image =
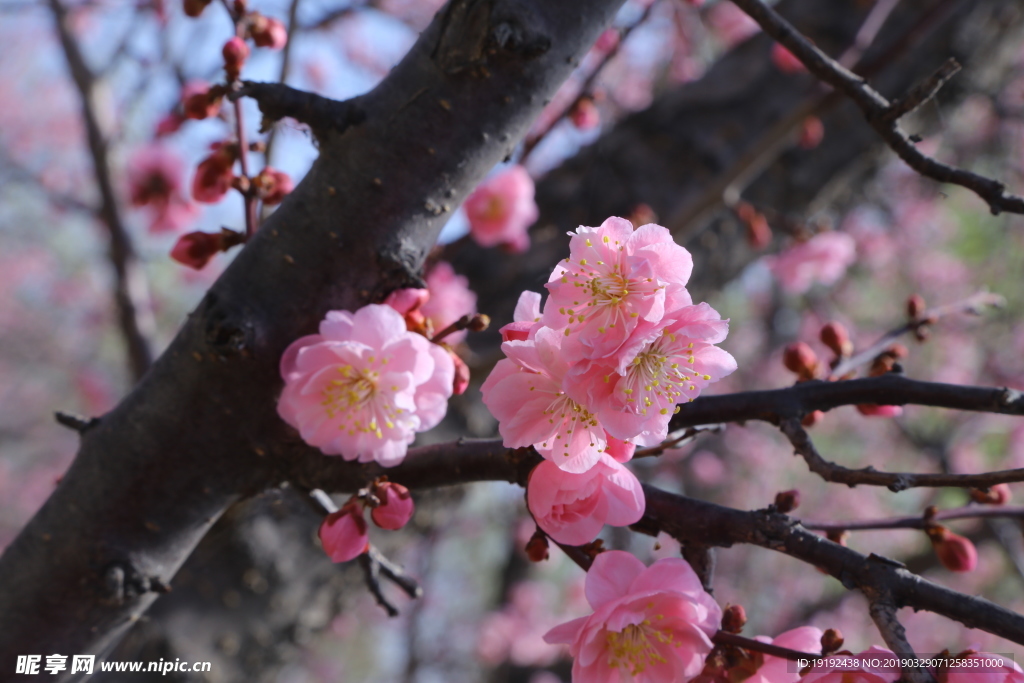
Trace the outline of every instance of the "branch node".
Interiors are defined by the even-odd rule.
[[[55,420],[60,424],[81,434],[96,426],[101,422],[100,418],[92,417],[88,418],[78,415],[62,411],[56,411],[54,414]]]
[[[903,96],[893,101],[880,115],[880,120],[892,123],[915,110],[932,99],[945,84],[956,74],[961,70],[961,66],[955,58],[950,58],[928,78],[914,86]]]
[[[318,137],[330,131],[343,133],[348,127],[361,124],[366,118],[366,113],[358,106],[359,98],[342,101],[337,101],[309,92],[296,89],[280,83],[266,83],[243,81],[242,87],[229,95],[229,99],[236,100],[244,95],[256,100],[263,116],[262,131],[268,130],[274,123],[283,118],[290,117],[309,126]]]

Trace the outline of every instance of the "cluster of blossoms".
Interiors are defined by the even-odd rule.
[[[621,464],[630,460],[637,445],[655,446],[667,438],[669,422],[679,404],[695,399],[704,387],[736,370],[734,358],[714,345],[726,337],[728,325],[708,304],[693,304],[686,286],[693,264],[689,252],[674,243],[667,228],[650,224],[635,229],[628,220],[612,217],[596,228],[582,226],[570,236],[570,256],[554,270],[546,287],[550,293],[542,312],[540,294],[524,292],[515,311],[515,321],[502,329],[504,355],[482,386],[484,402],[496,418],[506,447],[533,447],[548,461],[531,473],[527,502],[540,527],[557,541],[577,545],[593,540],[603,524],[627,525],[639,520],[645,505],[638,480]]]
[[[733,606],[723,611],[705,590],[690,565],[681,559],[662,559],[648,567],[627,552],[607,550],[596,557],[586,577],[585,594],[593,613],[553,628],[543,637],[547,643],[568,645],[573,660],[572,679],[575,683],[606,681],[610,683],[641,683],[746,681],[756,683],[895,683],[902,674],[893,664],[900,659],[891,651],[875,645],[857,654],[841,649],[844,641],[839,631],[802,626],[774,637],[757,636],[754,640],[804,654],[813,666],[804,669],[797,661],[748,649],[738,653],[732,645],[714,645],[712,638],[720,631],[739,633],[747,619],[743,607]],[[950,657],[947,665],[931,672],[941,683],[1024,683],[1024,672],[1011,658],[968,650]]]

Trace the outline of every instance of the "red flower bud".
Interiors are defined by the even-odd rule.
[[[1002,483],[993,486],[986,490],[975,488],[970,489],[969,492],[971,499],[980,504],[995,505],[1005,505],[1010,501],[1012,494],[1008,484]]]
[[[205,203],[215,203],[221,200],[232,186],[235,155],[233,146],[217,142],[214,147],[215,152],[200,163],[193,179],[192,190],[193,198],[197,201]]]
[[[912,320],[917,320],[925,310],[925,300],[918,294],[912,294],[907,301],[907,311],[908,317]]]
[[[569,118],[575,127],[580,130],[589,130],[597,127],[600,123],[600,113],[592,99],[588,97],[583,97],[576,102],[569,114]]]
[[[825,631],[822,636],[820,642],[822,649],[822,655],[836,652],[842,648],[844,641],[842,633],[837,629],[830,628]]]
[[[745,610],[741,605],[729,605],[723,610],[722,621],[722,630],[729,633],[740,633],[747,621]]]
[[[801,421],[802,426],[807,427],[812,427],[820,422],[824,417],[824,412],[820,410],[815,410],[805,415]]]
[[[383,529],[394,530],[402,528],[411,518],[415,511],[414,504],[408,489],[402,485],[386,481],[382,481],[373,487],[373,493],[381,501],[379,505],[371,510],[371,517],[375,524]]]
[[[222,89],[218,87],[209,87],[202,84],[184,88],[182,95],[182,106],[185,118],[199,120],[217,116],[220,110],[223,97]]]
[[[804,149],[812,149],[817,147],[822,142],[825,132],[824,126],[820,118],[813,116],[805,118],[802,124],[799,141],[799,146]]]
[[[285,196],[295,188],[290,176],[285,173],[266,166],[253,180],[254,184],[263,203],[267,205],[275,205],[281,202]]]
[[[235,80],[239,77],[241,70],[250,54],[250,49],[242,38],[236,36],[228,40],[223,47],[222,52],[225,63],[225,71],[229,80]]]
[[[795,510],[799,505],[800,496],[799,491],[795,489],[777,493],[774,504],[778,512],[785,514]]]
[[[973,543],[968,539],[952,532],[947,528],[940,525],[933,525],[926,530],[938,558],[945,568],[957,572],[966,572],[974,570],[977,565],[977,552]]]
[[[547,536],[538,528],[526,545],[525,550],[527,555],[531,562],[540,562],[549,558],[549,546]]]
[[[187,16],[195,18],[201,15],[204,10],[213,0],[184,0],[183,5],[184,12]]]
[[[863,415],[867,416],[882,417],[896,417],[902,414],[903,410],[901,406],[887,405],[861,404],[856,406],[857,410]]]
[[[853,345],[848,332],[845,327],[841,323],[832,321],[825,325],[820,332],[820,340],[831,350],[835,353],[837,357],[844,358],[851,356],[853,352]]]
[[[814,351],[805,342],[796,342],[786,347],[783,356],[783,362],[786,368],[797,374],[799,381],[814,379],[816,375],[818,366],[818,360]]]
[[[369,547],[368,536],[368,526],[363,516],[361,504],[354,497],[339,510],[327,516],[321,525],[318,533],[324,550],[333,562],[338,563],[348,561],[367,551]]]
[[[267,17],[255,12],[249,16],[250,26],[250,35],[258,47],[265,47],[276,50],[284,47],[288,39],[287,31],[283,23],[276,19]]]
[[[245,235],[225,228],[219,233],[192,232],[179,237],[170,254],[171,258],[183,264],[198,270],[203,268],[216,253],[224,251],[245,241]]]

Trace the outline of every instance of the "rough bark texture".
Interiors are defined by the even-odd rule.
[[[16,655],[29,652],[100,653],[112,646],[167,585],[198,542],[230,504],[276,483],[282,445],[297,437],[276,416],[274,396],[282,385],[276,371],[280,354],[292,339],[312,331],[328,309],[353,309],[418,280],[420,267],[449,213],[495,163],[508,154],[538,112],[613,15],[621,0],[550,3],[522,0],[471,0],[450,2],[383,84],[358,100],[360,124],[318,132],[322,154],[309,173],[211,289],[171,345],[129,396],[83,435],[81,449],[54,494],[0,558],[0,670],[14,671]]]
[[[542,217],[533,233],[534,247],[526,255],[514,256],[462,242],[455,251],[457,268],[469,275],[483,310],[502,320],[509,319],[519,290],[540,287],[555,260],[564,255],[564,232],[580,224],[595,225],[609,215],[624,215],[644,201],[667,220],[701,193],[755,144],[760,136],[815,91],[811,79],[782,75],[768,63],[769,41],[758,37],[726,56],[702,81],[661,94],[649,109],[627,119],[537,185]],[[118,658],[135,659],[140,647],[165,648],[184,658],[198,646],[212,648],[228,681],[270,676],[271,664],[288,658],[304,626],[320,619],[325,605],[336,606],[337,581],[326,581],[332,570],[317,548],[308,545],[301,564],[318,569],[305,576],[274,572],[284,553],[271,556],[245,539],[253,527],[280,538],[312,535],[317,520],[269,515],[262,505],[246,505],[216,526],[174,581],[175,591],[163,599],[118,651]],[[964,62],[968,68],[943,94],[954,99],[961,83],[978,82],[980,74],[998,74],[1003,61],[992,57],[1019,36],[1021,13],[1015,3],[1004,1],[983,4],[903,0],[866,60],[893,50],[872,82],[887,95],[899,94],[951,55]],[[752,186],[745,197],[796,218],[812,214],[832,198],[846,194],[851,171],[868,166],[878,157],[879,141],[853,106],[843,105],[824,116],[827,134],[819,149],[786,151]],[[686,242],[700,265],[693,280],[699,297],[720,286],[757,255],[746,246],[733,220],[719,216],[699,235]],[[846,0],[832,3],[825,13],[817,0],[788,0],[779,10],[833,55],[848,46],[864,17],[865,4]],[[936,5],[941,7],[929,29],[908,48],[897,43]],[[297,624],[291,635],[262,649],[259,661],[249,656],[264,632],[280,633],[280,624]],[[187,617],[195,608],[199,576],[207,584],[206,620]],[[256,596],[243,578],[249,570],[265,576],[267,592]],[[274,595],[295,596],[301,594],[318,600],[274,600]],[[225,596],[242,596],[241,606],[231,607]],[[479,348],[492,348],[493,339],[478,338]],[[275,604],[273,611],[260,611],[259,604]],[[300,551],[289,543],[285,552]],[[301,592],[292,582],[305,582]]]

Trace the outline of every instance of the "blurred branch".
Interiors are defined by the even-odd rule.
[[[155,329],[151,318],[149,298],[144,276],[139,266],[131,239],[121,215],[110,167],[108,142],[95,110],[96,78],[87,65],[71,29],[68,13],[60,0],[48,0],[72,78],[81,99],[82,115],[87,132],[88,143],[101,199],[99,215],[107,228],[110,240],[109,258],[115,274],[114,296],[119,326],[127,347],[129,366],[133,379],[138,380],[145,374],[153,359],[149,340]]]
[[[898,128],[898,118],[908,113],[932,96],[950,74],[952,67],[948,63],[920,86],[915,87],[905,99],[891,102],[869,86],[863,78],[851,72],[816,47],[790,24],[760,0],[734,0],[736,4],[757,22],[766,33],[794,54],[812,74],[847,95],[863,112],[868,122],[896,154],[908,165],[922,175],[938,181],[962,186],[974,192],[987,203],[993,215],[1003,212],[1024,213],[1024,198],[1006,192],[1004,184],[986,177],[941,163],[919,151],[912,140]]]
[[[290,0],[286,28],[288,39],[282,50],[280,70],[278,77],[278,83],[285,84],[289,73],[293,46],[298,33],[298,28],[296,19],[300,0]],[[275,125],[270,130],[267,138],[265,150],[265,166],[272,166],[272,155],[277,137],[278,129]]]

